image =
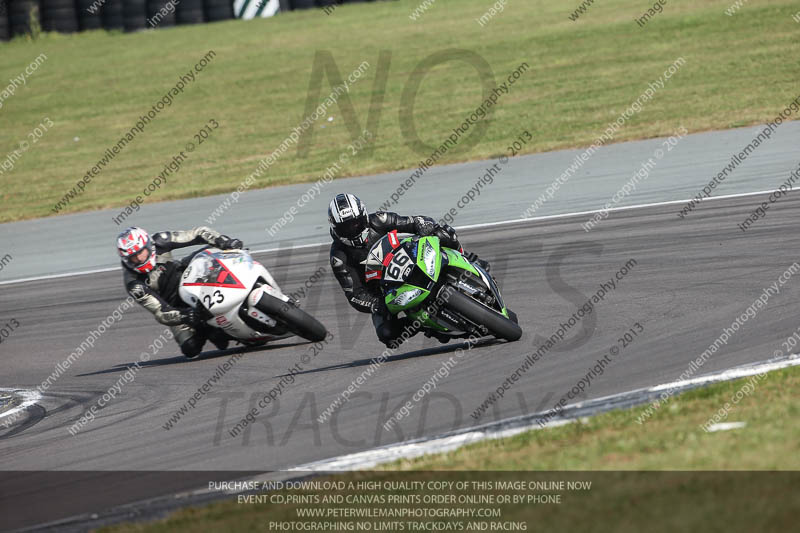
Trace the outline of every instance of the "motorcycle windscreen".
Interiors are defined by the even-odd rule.
[[[234,288],[246,288],[240,281],[215,255],[209,252],[207,253],[199,254],[189,265],[183,275],[183,285],[188,286],[210,286]]]

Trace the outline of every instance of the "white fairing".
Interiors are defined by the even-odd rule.
[[[252,307],[264,292],[286,301],[287,299],[265,267],[255,260],[245,250],[229,250],[223,251],[216,248],[208,248],[194,257],[184,272],[179,289],[179,296],[188,305],[192,307],[202,306],[214,316],[207,323],[211,326],[223,329],[232,337],[246,341],[261,341],[279,338],[273,335],[265,334],[250,327],[239,317],[239,310],[249,297],[250,312],[254,311],[260,316],[252,315],[255,319],[274,326],[274,320]],[[253,290],[259,279],[267,283]]]

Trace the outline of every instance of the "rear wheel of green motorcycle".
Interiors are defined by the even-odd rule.
[[[327,337],[327,331],[325,327],[313,317],[293,304],[274,297],[268,294],[263,294],[256,306],[259,310],[269,315],[283,323],[291,332],[312,342],[319,342],[323,340]]]
[[[520,326],[508,318],[478,302],[472,298],[456,290],[452,290],[447,298],[446,306],[451,310],[459,314],[470,321],[476,324],[485,326],[493,336],[509,341],[518,341],[522,334]]]

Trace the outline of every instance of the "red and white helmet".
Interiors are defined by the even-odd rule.
[[[152,271],[156,263],[156,256],[152,240],[146,231],[137,227],[131,227],[120,233],[117,239],[117,247],[123,263],[127,267],[137,272],[146,273]]]

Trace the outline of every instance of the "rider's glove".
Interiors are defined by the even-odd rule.
[[[447,224],[441,224],[440,226],[439,224],[439,228],[443,230],[453,238],[457,238],[456,230],[449,225]]]
[[[185,325],[192,327],[196,327],[203,323],[204,321],[200,313],[196,310],[192,308],[181,311],[181,322]]]
[[[220,235],[215,242],[216,247],[223,249],[242,249],[244,245],[242,241],[238,239],[232,239],[225,235]]]
[[[434,231],[434,235],[438,237],[443,243],[443,245],[456,249],[460,248],[458,237],[454,228],[446,224],[438,225]]]

